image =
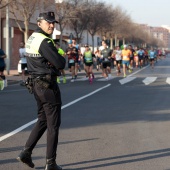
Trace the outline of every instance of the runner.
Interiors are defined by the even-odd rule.
[[[6,85],[7,87],[7,82],[6,78],[4,74],[5,66],[6,66],[5,61],[6,55],[2,49],[0,47],[0,90],[3,90]]]
[[[128,47],[131,52],[130,60],[129,71],[130,72],[134,71],[133,70],[134,58],[134,53],[135,51],[132,47],[132,45],[129,45]]]
[[[89,79],[89,83],[91,84],[94,78],[93,69],[93,55],[88,45],[85,46],[85,51],[83,55],[84,59],[85,69],[87,75]]]
[[[145,48],[144,51],[144,65],[148,65],[149,61],[148,54],[148,49]]]
[[[116,48],[116,50],[114,50],[112,55],[115,59],[117,71],[117,75],[120,75],[121,71],[122,57],[122,51],[118,45]]]
[[[137,45],[134,49],[134,60],[136,67],[137,68],[138,68],[139,62],[138,52],[138,48]]]
[[[101,70],[102,60],[100,57],[100,51],[98,47],[96,51],[95,50],[96,61],[97,59],[96,63],[97,61],[96,68],[98,72],[100,68]]]
[[[101,52],[101,57],[103,60],[102,64],[104,76],[106,79],[107,81],[111,76],[111,54],[112,52],[110,48],[108,48],[106,42],[103,42],[103,46],[104,48]]]
[[[148,54],[149,56],[150,61],[150,65],[152,68],[153,70],[154,66],[154,59],[156,58],[156,54],[153,48],[152,47]]]
[[[79,63],[80,59],[80,52],[79,43],[78,45],[75,39],[72,39],[72,46],[75,47],[76,51],[76,55],[75,66],[75,80],[77,78],[78,70],[80,70],[80,64],[79,66],[80,62]]]
[[[144,51],[140,46],[138,53],[139,61],[139,65],[141,69],[143,67],[144,55]]]
[[[103,55],[102,57],[101,52],[104,48],[105,41],[103,40],[102,39],[101,46],[99,47],[100,55],[100,59],[102,63],[103,61]],[[105,75],[104,74],[103,65],[104,64],[101,64],[102,74],[103,78]]]
[[[122,51],[122,59],[123,69],[124,77],[126,77],[126,69],[128,69],[129,71],[130,59],[131,54],[132,56],[131,52],[127,47],[127,45],[124,45],[124,49]]]
[[[68,56],[68,67],[70,70],[72,77],[71,82],[74,82],[76,78],[75,73],[75,65],[77,52],[76,48],[72,46],[72,43],[69,43],[69,47],[67,49],[66,53]]]

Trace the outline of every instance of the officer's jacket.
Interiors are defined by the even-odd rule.
[[[48,74],[53,75],[58,75],[60,74],[59,70],[62,69],[64,69],[65,65],[66,62],[64,57],[63,57],[59,54],[57,48],[56,50],[55,44],[48,34],[45,33],[39,28],[31,35],[26,43],[26,47],[27,65],[29,74],[34,75],[44,75]]]

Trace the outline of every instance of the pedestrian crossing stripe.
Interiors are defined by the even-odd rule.
[[[69,76],[66,76],[66,79],[71,79],[73,77]],[[62,75],[60,78],[61,82],[63,79]]]
[[[115,78],[116,77],[112,76],[107,79],[105,78],[98,79],[97,81],[107,81],[111,80]]]
[[[85,77],[77,79],[74,81],[87,81],[88,79],[88,77]]]
[[[146,85],[148,85],[154,82],[155,80],[156,82],[157,77],[149,77],[145,78],[142,82]]]
[[[128,77],[124,78],[120,80],[119,81],[121,85],[122,85],[134,80],[135,79],[137,78],[135,77]]]
[[[156,81],[158,77],[147,77],[142,80],[140,81],[142,82],[146,85],[148,85]],[[136,79],[138,77],[134,77],[128,76],[130,77],[123,78],[119,80],[120,84],[123,85],[132,81]],[[110,77],[108,80],[105,80],[107,79],[102,77],[101,79],[101,76],[96,76],[95,79],[97,81],[102,81],[100,82],[104,81],[103,82],[105,81],[109,81],[115,78],[118,78],[115,76]],[[88,77],[80,77],[75,80],[76,81],[88,81]],[[166,83],[170,85],[170,77],[167,77],[166,82]],[[67,76],[66,79],[70,79],[72,78],[71,76]],[[62,80],[62,79],[63,78],[59,79]]]
[[[166,83],[169,84],[170,84],[170,78],[169,76],[166,80]]]

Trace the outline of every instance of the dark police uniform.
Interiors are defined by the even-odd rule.
[[[60,76],[60,69],[64,69],[65,65],[65,58],[61,56],[58,52],[52,39],[39,27],[29,38],[26,44],[26,51],[28,71],[31,76],[31,80],[32,88],[33,93],[37,102],[38,110],[38,120],[33,129],[25,145],[25,149],[21,153],[17,159],[25,163],[30,167],[34,167],[34,165],[29,154],[31,154],[34,148],[38,141],[46,130],[47,128],[47,146],[46,157],[48,161],[51,160],[54,164],[56,157],[56,153],[58,142],[59,129],[61,121],[61,97],[59,88],[56,82],[56,76]],[[50,22],[53,17],[54,13],[49,12],[41,15],[43,19],[50,18]],[[25,156],[23,152],[28,153],[28,158],[31,160],[24,160]],[[53,169],[59,170],[56,168]]]

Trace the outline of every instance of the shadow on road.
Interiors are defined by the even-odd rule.
[[[67,164],[62,165],[62,167],[73,166],[82,165],[82,167],[76,168],[74,168],[74,170],[78,170],[89,169],[105,167],[121,164],[125,164],[130,163],[143,161],[148,160],[159,158],[165,157],[169,157],[170,155],[170,148],[166,148],[168,149],[163,149],[150,151],[138,153],[125,155],[118,156],[105,158],[101,159],[97,159],[93,160],[79,162]],[[96,163],[96,165],[89,166],[85,166],[85,164],[89,164],[90,163]],[[114,160],[118,159],[122,159],[124,158],[128,158],[128,160],[116,161]],[[101,163],[105,161],[112,161],[109,163]],[[140,156],[140,158],[136,158],[138,156]],[[134,157],[136,157],[135,158],[131,158]]]

